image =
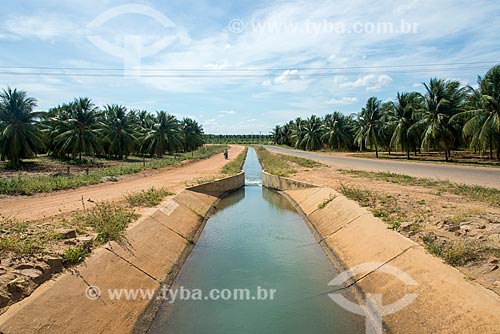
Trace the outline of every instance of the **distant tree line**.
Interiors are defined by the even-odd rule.
[[[218,144],[267,144],[272,140],[272,136],[267,134],[238,134],[240,135],[232,134],[208,134],[205,136],[207,143]]]
[[[276,126],[271,134],[273,143],[286,145],[305,150],[317,150],[325,147],[338,150],[358,149],[363,151],[369,148],[375,150],[377,158],[380,147],[387,150],[400,150],[406,153],[408,160],[412,151],[415,155],[421,150],[442,150],[447,162],[452,150],[462,147],[467,147],[481,153],[488,153],[493,160],[493,152],[496,151],[496,158],[500,161],[500,65],[495,65],[482,77],[478,77],[478,87],[468,86],[462,87],[458,81],[431,78],[428,83],[424,83],[425,93],[413,92],[398,92],[395,101],[383,103],[375,97],[370,97],[365,106],[357,116],[348,116],[336,111],[321,118],[313,115],[306,119],[297,118],[283,125]]]
[[[30,158],[39,153],[46,153],[59,159],[82,159],[82,156],[99,156],[118,159],[123,159],[130,155],[146,155],[160,157],[166,153],[193,151],[204,144],[204,134],[202,126],[192,119],[186,118],[180,120],[164,111],[159,111],[154,114],[141,110],[130,110],[120,105],[109,105],[99,108],[88,98],[79,98],[44,112],[34,111],[36,100],[20,90],[8,88],[0,94],[0,153],[2,161],[9,160],[13,165],[19,166],[22,158]]]

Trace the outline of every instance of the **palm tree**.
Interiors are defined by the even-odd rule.
[[[483,149],[489,148],[490,152],[490,158],[492,158],[492,150],[495,145],[497,149],[497,160],[500,160],[500,65],[496,65],[487,72],[484,78],[478,77],[478,90],[468,86],[467,88],[469,92],[466,110],[452,117],[452,118],[466,121],[463,128],[463,136],[470,139],[470,147],[479,147]]]
[[[355,137],[355,141],[361,151],[364,147],[375,145],[376,156],[378,159],[378,144],[379,138],[380,120],[380,116],[381,101],[374,97],[370,97],[367,102],[365,108],[362,109],[361,113],[358,118],[358,130]]]
[[[67,105],[66,110],[62,113],[54,120],[56,125],[53,129],[53,134],[56,134],[54,138],[54,142],[58,155],[71,153],[74,159],[78,155],[81,162],[83,152],[93,156],[97,153],[103,152],[99,140],[101,136],[100,129],[100,114],[98,108],[93,104],[89,98],[79,98]]]
[[[107,105],[104,109],[104,117],[100,124],[103,131],[103,135],[107,139],[109,146],[109,155],[116,155],[121,161],[125,155],[129,155],[132,150],[134,145],[137,141],[136,136],[136,127],[133,119],[131,115],[127,114],[127,110],[124,106],[116,105]]]
[[[416,147],[417,143],[417,139],[410,129],[415,122],[415,114],[421,107],[421,102],[422,98],[420,94],[414,92],[410,93],[397,93],[397,97],[395,102],[391,102],[390,104],[388,124],[392,126],[393,130],[390,142],[390,147],[399,147],[407,153],[407,159],[410,159],[410,150]]]
[[[284,131],[284,126],[282,126],[276,125],[274,129],[270,132],[272,143],[274,144],[281,145],[285,144],[286,140],[286,135]]]
[[[196,149],[204,144],[204,134],[202,126],[194,120],[189,118],[184,118],[181,122],[181,126],[182,130],[184,151],[186,152],[191,151]]]
[[[295,120],[290,122],[289,133],[289,141],[291,145],[295,148],[304,148],[302,147],[303,139],[305,134],[304,127],[304,119],[303,121],[300,117]]]
[[[154,126],[148,132],[144,139],[143,146],[150,154],[155,154],[160,157],[167,151],[172,152],[181,147],[182,147],[182,139],[180,125],[175,116],[168,114],[164,111],[161,111],[157,113]]]
[[[339,150],[342,148],[348,148],[352,140],[352,134],[348,118],[344,115],[337,111],[333,112],[333,114],[329,114],[324,117],[322,128],[323,128],[323,134],[321,140],[326,144],[332,149],[335,147]]]
[[[388,149],[388,153],[390,156],[392,148],[391,145],[391,140],[394,130],[395,125],[392,121],[392,101],[387,101],[389,102],[382,103],[380,109],[380,124],[378,132],[379,136],[379,144],[384,147]]]
[[[301,147],[303,147],[307,150],[316,150],[321,148],[322,127],[321,119],[315,115],[311,115],[303,124],[303,137],[301,143]]]
[[[445,161],[449,160],[451,149],[455,147],[460,134],[460,127],[457,121],[451,117],[461,111],[464,94],[458,81],[447,81],[440,79],[434,78],[427,84],[423,83],[426,91],[423,101],[423,108],[421,114],[422,118],[411,127],[409,131],[422,131],[422,148],[429,149],[433,147],[439,147],[443,149],[445,153]]]
[[[35,155],[37,149],[43,148],[42,134],[36,125],[36,118],[40,117],[42,113],[32,111],[36,104],[35,98],[28,97],[26,92],[16,89],[12,90],[10,87],[0,94],[0,140],[1,160],[9,159],[16,167],[19,167],[22,158],[29,158]]]

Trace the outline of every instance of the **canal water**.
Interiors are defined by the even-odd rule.
[[[192,295],[190,300],[170,300],[163,303],[150,329],[150,333],[200,334],[251,333],[269,334],[274,333],[364,333],[364,319],[341,308],[330,299],[326,293],[332,288],[327,284],[336,276],[336,272],[301,217],[284,197],[277,193],[261,186],[261,168],[254,150],[250,148],[245,162],[246,184],[244,188],[221,200],[216,213],[208,220],[204,230],[171,288],[179,294],[184,289],[184,296],[189,291]],[[233,300],[247,297],[249,300]],[[245,291],[238,294],[234,291]]]

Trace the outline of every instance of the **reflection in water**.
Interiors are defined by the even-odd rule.
[[[206,294],[212,289],[250,289],[253,295],[259,286],[266,289],[277,289],[274,300],[197,300],[177,301],[173,304],[163,304],[151,328],[150,333],[208,333],[262,333],[363,333],[363,320],[337,306],[325,293],[329,289],[328,282],[337,274],[303,221],[287,200],[275,192],[255,186],[249,186],[222,200],[219,205],[219,210],[209,219],[201,236],[174,283],[173,288],[200,289]],[[253,150],[249,150],[245,170],[248,175],[260,175],[260,166]]]
[[[245,192],[244,188],[242,188],[230,194],[230,196],[227,196],[218,202],[217,206],[217,210],[221,210],[236,204],[245,198]]]
[[[286,198],[275,191],[269,189],[264,187],[263,189],[262,187],[262,198],[264,199],[270,203],[278,210],[284,210],[289,211],[296,212],[295,208],[292,205]]]

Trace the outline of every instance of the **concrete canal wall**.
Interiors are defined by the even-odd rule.
[[[394,333],[497,333],[500,322],[500,296],[478,284],[467,280],[461,272],[426,252],[423,247],[394,231],[388,229],[386,224],[374,216],[366,209],[332,189],[320,187],[273,175],[263,172],[263,185],[281,191],[306,218],[314,234],[326,251],[335,266],[341,271],[366,263],[373,264],[367,272],[357,274],[342,286],[360,297],[366,293],[383,295],[383,305],[395,303],[407,294],[417,294],[416,299],[406,307],[399,311],[383,317],[385,330]],[[382,272],[390,267],[394,267],[410,276],[416,284],[410,285],[403,283],[404,275],[398,277]]]
[[[159,303],[155,295],[152,300],[140,298],[133,300],[110,298],[107,289],[147,289],[158,291],[162,285],[172,282],[201,232],[208,217],[219,199],[227,193],[238,189],[244,186],[244,172],[236,175],[186,189],[173,198],[164,202],[149,214],[145,215],[129,227],[123,240],[117,242],[113,241],[98,249],[81,264],[39,287],[32,295],[9,308],[0,318],[0,333],[116,333],[139,332],[147,328],[149,319],[153,316]]]

